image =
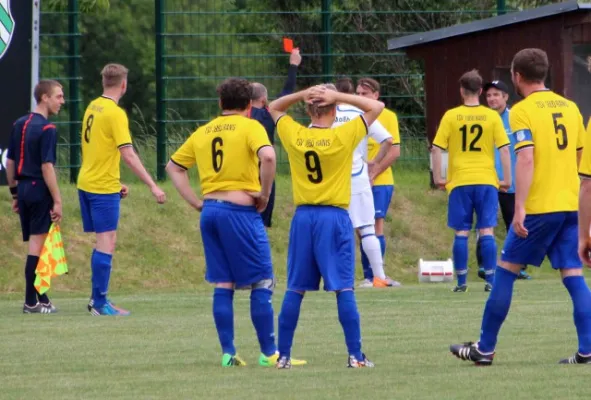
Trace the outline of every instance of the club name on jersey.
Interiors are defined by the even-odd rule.
[[[102,113],[104,109],[104,107],[96,104],[91,104],[89,108],[92,111]]]
[[[296,146],[299,147],[311,148],[318,147],[330,147],[331,145],[331,139],[296,139]]]
[[[236,128],[236,124],[217,124],[219,125],[208,126],[205,130],[205,134],[216,133],[223,131],[234,131]]]
[[[463,115],[459,114],[458,116],[457,114],[457,121],[473,122],[480,121],[486,121],[488,116],[484,115]]]
[[[545,101],[536,101],[535,103],[537,107],[541,109],[546,108],[558,108],[569,107],[569,105],[567,101],[563,100],[547,100]]]

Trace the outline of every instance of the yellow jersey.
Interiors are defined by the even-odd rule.
[[[82,125],[81,144],[82,162],[78,177],[77,187],[84,191],[97,194],[111,194],[120,192],[121,188],[120,177],[120,148],[132,145],[127,115],[112,98],[101,96],[90,103],[85,112]]]
[[[295,205],[322,205],[333,206],[348,209],[351,195],[351,173],[354,149],[367,134],[367,127],[365,119],[361,116],[335,128],[329,128],[305,127],[296,122],[289,115],[283,115],[277,122],[277,132],[283,146],[288,155],[289,160]]]
[[[189,169],[196,163],[203,195],[218,191],[240,191],[259,192],[261,188],[259,177],[259,164],[258,151],[263,147],[271,145],[264,127],[257,121],[241,115],[232,114],[219,116],[205,125],[199,127],[171,157],[171,161],[184,169]]]
[[[591,179],[591,122],[591,118],[590,118],[587,125],[586,135],[586,139],[584,141],[584,147],[579,168],[579,177],[587,179]]]
[[[392,110],[384,109],[379,116],[378,120],[391,135],[393,140],[393,145],[400,146],[401,141],[400,138],[398,120],[396,115]],[[374,179],[374,186],[394,186],[394,181],[393,172],[391,166]],[[379,152],[380,144],[371,138],[368,138],[368,159],[373,160]]]
[[[446,188],[450,193],[455,187],[471,185],[491,185],[497,188],[499,183],[495,168],[495,147],[501,148],[510,144],[509,140],[498,112],[482,105],[474,106],[467,106],[463,105],[447,111],[442,119],[434,140],[433,145],[448,151],[448,171]]]
[[[532,182],[525,206],[526,214],[539,214],[566,211],[574,211],[578,210],[579,181],[577,163],[577,151],[582,149],[585,130],[581,114],[576,104],[549,90],[545,90],[532,93],[513,107],[510,114],[510,125],[517,141],[515,148],[516,153],[523,149],[533,147],[534,155],[534,170]]]

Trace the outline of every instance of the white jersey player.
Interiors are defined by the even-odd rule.
[[[351,199],[349,209],[349,215],[354,228],[358,231],[363,249],[367,256],[374,275],[374,287],[382,287],[393,286],[394,282],[386,277],[383,268],[383,259],[379,241],[375,234],[375,214],[373,196],[369,177],[367,159],[367,139],[363,139],[353,153]],[[368,128],[368,136],[374,139],[382,147],[376,159],[378,162],[392,146],[393,139],[389,132],[377,120]],[[336,111],[336,116],[333,127],[341,125],[363,114],[362,110],[347,104],[338,104]]]

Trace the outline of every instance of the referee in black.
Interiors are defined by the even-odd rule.
[[[28,253],[25,266],[25,301],[22,313],[30,314],[35,313],[48,314],[57,312],[46,294],[40,295],[34,285],[39,257],[52,222],[60,222],[62,214],[62,202],[54,166],[56,159],[57,133],[56,127],[48,121],[49,116],[58,114],[65,101],[61,83],[51,80],[42,80],[35,86],[34,95],[37,105],[34,111],[20,118],[14,123],[9,144],[6,167],[8,184],[12,198],[12,210],[19,214],[21,225],[23,241],[28,242]]]
[[[275,124],[267,108],[268,102],[268,93],[266,87],[258,82],[252,84],[253,88],[252,95],[252,106],[250,114],[250,118],[257,120],[263,125],[268,135],[271,144],[274,145],[274,140]],[[281,97],[293,93],[296,86],[297,69],[301,62],[301,57],[299,49],[293,49],[290,58],[290,65],[288,71],[288,76],[282,91],[277,97]],[[267,207],[261,214],[264,225],[269,228],[272,224],[272,215],[274,207],[275,193],[275,183],[273,183]]]

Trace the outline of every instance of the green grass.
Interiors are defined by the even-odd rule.
[[[168,196],[168,202],[163,206],[157,205],[146,187],[137,183],[130,183],[130,197],[122,202],[121,215],[112,284],[113,291],[131,293],[139,289],[160,290],[194,289],[204,285],[204,261],[202,244],[198,228],[199,214],[187,206],[168,181],[162,185]],[[415,283],[418,259],[446,259],[451,256],[453,233],[446,227],[447,197],[442,191],[430,191],[428,171],[400,168],[395,171],[396,190],[386,223],[385,233],[388,246],[385,259],[387,274],[404,283]],[[87,290],[90,277],[89,256],[93,246],[94,236],[83,234],[76,187],[64,182],[60,185],[64,204],[64,215],[62,230],[70,273],[55,280],[55,292],[78,292]],[[0,213],[0,225],[6,233],[0,236],[0,246],[3,250],[3,266],[0,270],[0,292],[22,292],[24,287],[22,275],[26,245],[21,240],[18,217],[9,212],[9,192],[0,190],[0,204],[5,204],[6,212]],[[277,194],[273,228],[269,232],[275,270],[280,282],[285,277],[290,220],[294,212],[290,176],[280,174],[277,178]],[[123,182],[131,181],[129,171],[123,168]],[[534,278],[545,276],[549,273],[533,270]],[[469,265],[475,265],[473,251]],[[475,240],[471,240],[471,247],[475,246]],[[475,268],[470,277],[475,278]],[[503,236],[499,233],[499,245]]]
[[[345,368],[346,352],[333,294],[309,293],[304,301],[293,351],[294,356],[308,360],[309,365],[288,371],[261,368],[257,365],[258,349],[248,310],[248,292],[238,292],[235,299],[236,343],[239,353],[249,364],[246,368],[221,369],[219,346],[211,315],[211,293],[203,290],[163,294],[140,290],[134,295],[114,297],[118,303],[133,310],[132,316],[125,318],[93,318],[85,311],[86,297],[55,294],[61,313],[54,315],[20,315],[21,300],[19,295],[1,296],[0,305],[0,386],[2,399],[41,398],[45,399],[195,399],[199,398],[288,399],[356,399],[370,397],[374,399],[472,399],[476,398],[529,399],[588,398],[588,368],[584,366],[560,366],[555,363],[576,350],[577,344],[568,295],[558,280],[518,281],[511,312],[501,334],[494,365],[489,368],[477,368],[448,354],[449,343],[477,339],[485,295],[482,283],[473,284],[467,294],[451,294],[449,284],[414,285],[392,290],[360,289],[357,294],[362,321],[364,350],[377,366],[374,370],[349,370]],[[274,298],[276,311],[284,294],[282,287]]]

